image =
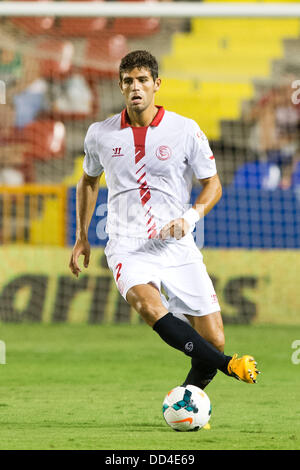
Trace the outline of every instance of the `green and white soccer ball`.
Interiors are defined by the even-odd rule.
[[[207,424],[211,416],[211,405],[210,400],[206,393],[201,389],[192,385],[188,385],[186,386],[178,386],[171,390],[166,396],[163,402],[163,415],[166,422],[170,427],[176,431],[197,431]]]

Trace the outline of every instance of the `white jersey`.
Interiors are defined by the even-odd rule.
[[[199,180],[216,175],[215,160],[207,139],[195,121],[172,112],[167,111],[162,107],[158,107],[158,112],[150,125],[146,127],[130,127],[126,110],[103,121],[94,123],[89,127],[84,144],[85,155],[83,169],[90,176],[99,176],[104,170],[108,189],[108,213],[106,229],[110,239],[121,237],[130,237],[146,239],[156,238],[164,225],[173,219],[180,217],[188,208],[192,186],[193,173]]]

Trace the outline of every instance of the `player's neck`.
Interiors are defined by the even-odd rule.
[[[153,104],[143,111],[139,113],[140,112],[135,112],[127,108],[127,113],[129,118],[130,124],[133,127],[145,127],[149,126],[155,117],[158,111],[158,108]]]

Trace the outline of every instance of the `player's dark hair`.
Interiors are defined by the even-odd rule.
[[[135,68],[146,68],[149,70],[154,81],[158,78],[158,64],[156,58],[152,54],[145,50],[137,50],[129,53],[122,58],[119,69],[119,73],[120,81],[122,81],[122,74],[125,72],[129,72]]]

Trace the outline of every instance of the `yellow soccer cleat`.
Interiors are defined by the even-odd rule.
[[[248,383],[256,383],[257,376],[260,372],[256,369],[257,364],[252,356],[249,355],[245,355],[240,358],[239,359],[236,353],[229,362],[227,367],[228,369],[229,375]]]
[[[211,428],[211,427],[210,423],[208,423],[201,428],[205,430],[210,430]]]

